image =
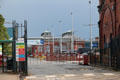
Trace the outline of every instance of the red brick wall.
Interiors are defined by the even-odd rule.
[[[99,8],[100,18],[100,22],[99,26],[100,24],[99,30],[100,28],[100,45],[101,49],[104,49],[105,48],[104,43],[105,43],[109,44],[110,42],[111,37],[112,39],[117,36],[120,32],[120,0],[99,0],[100,2]]]
[[[116,14],[117,18],[116,22],[117,26],[116,24],[117,28],[116,29],[117,35],[120,34],[120,0],[116,0],[117,9],[116,10]]]

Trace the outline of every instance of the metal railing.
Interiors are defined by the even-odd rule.
[[[104,48],[105,49],[95,50],[95,51],[91,53],[91,65],[93,65],[97,66],[98,65],[103,66],[110,67],[116,70],[120,70],[120,35],[117,36],[117,37],[111,40],[111,42],[110,42],[108,47]],[[101,53],[99,55],[96,53]]]

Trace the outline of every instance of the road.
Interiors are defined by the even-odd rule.
[[[112,70],[106,70],[102,68],[88,66],[80,65],[76,64],[78,63],[72,62],[56,62],[52,61],[54,62],[46,61],[41,61],[38,59],[29,59],[29,72],[30,76],[28,76],[27,75],[26,80],[120,80],[120,72],[116,72]]]

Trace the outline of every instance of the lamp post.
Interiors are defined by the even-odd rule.
[[[73,18],[73,13],[71,11],[72,23],[72,29],[71,33],[72,31],[71,42],[71,51],[74,51],[74,31]]]
[[[62,43],[63,42],[62,38],[62,34],[61,33],[60,44],[60,51],[62,54],[62,50],[63,46]],[[59,23],[63,22],[61,21],[60,19]]]
[[[90,29],[90,64],[92,64],[92,23],[91,10],[92,6],[91,5],[91,0],[89,1],[90,9],[90,25],[89,23]]]
[[[92,6],[91,5],[91,0],[89,1],[90,7],[90,25],[89,23],[90,29],[90,48],[92,51],[92,23],[91,10]]]

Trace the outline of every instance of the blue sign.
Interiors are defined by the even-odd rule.
[[[98,43],[93,43],[93,47],[98,47]]]
[[[44,44],[44,40],[40,40],[40,43],[43,44]]]

